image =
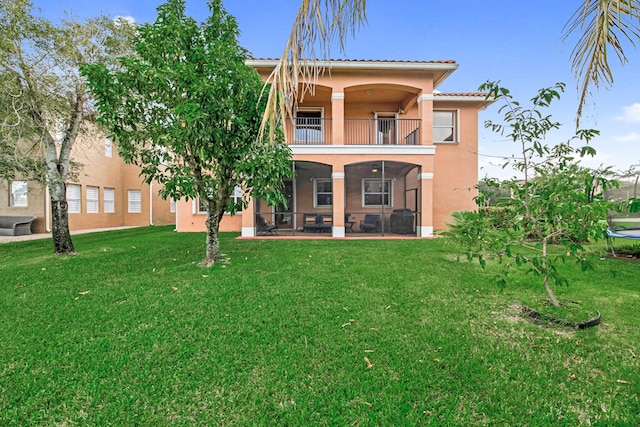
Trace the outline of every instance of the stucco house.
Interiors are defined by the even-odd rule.
[[[404,235],[426,237],[443,228],[454,211],[475,208],[476,185],[478,181],[478,112],[490,103],[482,93],[441,93],[435,89],[459,66],[453,61],[402,61],[340,60],[320,63],[326,70],[318,79],[315,90],[300,100],[293,119],[286,122],[287,141],[292,151],[295,178],[282,184],[288,201],[287,206],[269,206],[262,200],[252,200],[244,212],[223,218],[220,231],[241,231],[243,237],[279,235],[348,237],[362,235]],[[205,215],[197,200],[177,202],[176,225],[178,231],[205,231]],[[271,59],[253,59],[247,61],[266,80],[278,62]],[[242,197],[242,191],[238,188],[233,197]]]
[[[77,230],[125,226],[163,225],[175,223],[175,205],[167,200],[163,200],[158,194],[159,184],[149,185],[144,183],[138,167],[126,164],[118,155],[115,145],[98,130],[94,129],[80,136],[72,152],[73,161],[81,165],[75,176],[67,181],[67,196],[70,230]],[[37,217],[31,227],[32,233],[45,233],[51,230],[50,202],[47,189],[36,182],[19,177],[9,181],[0,180],[0,216],[32,216]]]

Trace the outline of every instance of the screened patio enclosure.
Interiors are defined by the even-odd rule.
[[[307,161],[294,161],[292,167],[295,171],[294,179],[282,183],[287,205],[269,206],[262,199],[255,202],[255,236],[275,236],[300,235],[318,237],[330,237],[336,234],[347,238],[352,237],[396,235],[415,236],[420,225],[420,201],[421,193],[419,176],[420,166],[409,163],[379,160],[354,163],[341,166],[345,173],[335,172],[332,165]],[[342,203],[335,203],[335,193],[344,198]],[[337,221],[339,231],[335,231],[337,216],[343,220]],[[343,189],[336,189],[335,185],[341,185]]]

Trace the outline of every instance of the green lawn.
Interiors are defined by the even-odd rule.
[[[456,261],[454,248],[439,240],[272,240],[238,241],[235,234],[223,234],[222,246],[230,261],[206,270],[196,265],[204,256],[204,234],[175,233],[168,227],[153,227],[74,236],[77,255],[55,257],[49,239],[0,245],[0,425],[301,425],[373,426],[382,425],[640,425],[640,267],[640,263],[594,258],[596,269],[582,275],[569,263],[571,286],[556,289],[558,296],[598,308],[604,322],[598,327],[580,331],[532,324],[520,318],[517,303],[544,292],[533,276],[521,276],[502,292],[477,265]]]

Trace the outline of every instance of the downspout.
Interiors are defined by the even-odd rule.
[[[153,182],[150,182],[149,185],[149,225],[151,226],[155,225],[153,223]]]
[[[175,200],[174,202],[175,210],[175,227],[174,231],[178,232],[178,204]]]
[[[47,233],[51,233],[52,229],[50,222],[51,221],[50,214],[51,205],[50,202],[50,195],[48,185],[45,185],[45,229]]]

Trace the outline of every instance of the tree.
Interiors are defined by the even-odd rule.
[[[18,174],[29,177],[48,186],[52,211],[52,235],[56,254],[73,253],[74,247],[69,231],[66,195],[66,184],[72,165],[72,151],[77,139],[91,120],[92,110],[87,94],[84,80],[79,73],[80,64],[94,61],[109,62],[113,56],[127,46],[126,41],[131,32],[126,23],[113,21],[103,16],[80,23],[68,18],[57,26],[32,14],[32,3],[28,0],[0,0],[0,137],[3,147],[0,151],[0,172],[5,179]]]
[[[625,39],[633,46],[640,38],[640,4],[634,0],[584,0],[584,2],[570,19],[565,28],[565,40],[575,33],[580,32],[580,36],[571,54],[572,62],[572,68],[576,76],[579,95],[579,102],[576,117],[576,127],[578,127],[583,108],[585,104],[591,88],[599,88],[602,82],[606,87],[614,83],[613,74],[609,65],[609,52],[613,51],[620,62],[624,65],[627,61],[622,44]]]
[[[221,258],[218,232],[220,222],[225,211],[233,214],[249,201],[246,197],[236,205],[229,198],[237,185],[246,190],[245,194],[265,199],[270,203],[285,202],[280,189],[285,178],[291,175],[290,154],[281,132],[274,130],[275,139],[258,139],[265,99],[261,96],[263,83],[257,72],[245,63],[248,53],[237,42],[238,28],[235,19],[222,8],[220,0],[209,0],[210,17],[201,25],[185,14],[185,1],[170,0],[159,7],[156,22],[139,26],[133,45],[136,56],[120,57],[118,69],[111,70],[104,64],[90,64],[82,68],[97,101],[99,120],[118,143],[119,152],[125,161],[140,166],[147,182],[155,180],[164,185],[162,196],[177,199],[198,198],[206,206],[207,220],[206,256],[202,264],[211,265]]]
[[[353,33],[366,19],[366,0],[303,0],[279,63],[274,70],[271,78],[272,84],[268,107],[265,114],[265,123],[272,123],[291,114],[294,105],[312,86],[319,71],[315,65],[317,46],[323,59],[328,58],[329,47],[335,42],[343,49],[346,36]],[[640,38],[640,3],[635,0],[585,0],[565,25],[565,40],[579,31],[580,36],[572,53],[572,68],[576,76],[580,96],[576,119],[576,129],[591,89],[600,87],[601,83],[607,86],[613,83],[613,76],[609,64],[609,53],[613,51],[622,64],[627,62],[622,41],[627,39],[633,46]]]
[[[559,273],[559,268],[568,257],[579,263],[584,271],[590,267],[584,243],[604,237],[604,230],[601,222],[612,205],[604,201],[600,193],[616,183],[608,178],[613,173],[607,168],[596,171],[581,166],[579,160],[586,155],[595,155],[595,150],[589,146],[573,147],[571,142],[580,141],[587,143],[599,132],[592,130],[578,130],[572,140],[551,146],[545,144],[545,138],[550,131],[559,128],[560,124],[543,113],[543,109],[549,107],[554,99],[559,98],[565,85],[559,84],[554,87],[540,90],[532,100],[532,107],[527,109],[512,99],[509,91],[495,83],[488,83],[479,88],[488,92],[489,96],[503,102],[504,121],[498,123],[489,121],[484,125],[520,144],[521,158],[508,161],[510,165],[525,178],[502,181],[499,187],[508,189],[512,197],[500,199],[496,205],[502,208],[497,216],[487,209],[471,212],[461,212],[454,215],[455,221],[444,235],[461,245],[470,259],[477,258],[484,268],[488,256],[507,261],[498,280],[504,285],[510,269],[514,267],[526,268],[541,279],[550,300],[555,306],[560,305],[551,287],[551,282],[558,284],[566,283],[566,279]],[[488,185],[498,185],[490,181]]]

